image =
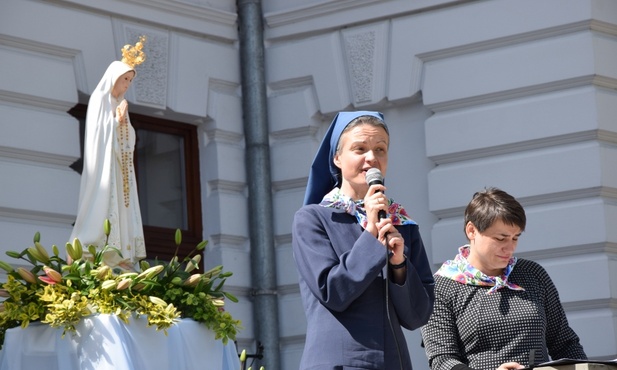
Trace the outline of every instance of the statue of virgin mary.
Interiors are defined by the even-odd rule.
[[[134,47],[128,45],[123,48],[123,61],[115,61],[110,64],[91,96],[88,103],[85,128],[84,157],[77,216],[70,240],[79,239],[83,246],[94,245],[102,249],[106,244],[111,247],[105,254],[104,261],[111,267],[118,266],[129,269],[141,259],[146,258],[146,251],[133,160],[136,136],[128,115],[128,105],[124,95],[136,74],[135,67],[146,59],[142,50],[144,37]],[[104,225],[106,219],[110,221],[111,227],[109,237],[105,236]]]

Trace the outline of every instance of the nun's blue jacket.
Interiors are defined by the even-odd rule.
[[[404,284],[399,285],[388,279],[388,298],[382,271],[386,263],[386,249],[377,239],[358,224],[355,217],[341,210],[311,204],[304,206],[296,212],[293,223],[292,240],[294,256],[299,274],[299,284],[307,321],[306,343],[300,366],[300,370],[357,369],[413,369],[401,326],[412,331],[425,324],[432,312],[434,297],[434,280],[417,224],[396,226],[404,238],[407,261],[407,276]],[[390,326],[386,304],[390,309]]]

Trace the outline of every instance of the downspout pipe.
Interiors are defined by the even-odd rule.
[[[277,288],[272,202],[268,120],[267,119],[267,100],[265,74],[264,43],[261,0],[237,0],[242,96],[243,122],[244,129],[249,208],[249,225],[251,252],[250,256],[252,285],[254,330],[256,339],[263,347],[263,356],[262,365],[268,370],[280,370],[279,338]],[[260,365],[252,367],[258,369]]]

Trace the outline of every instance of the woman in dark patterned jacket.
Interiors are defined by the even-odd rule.
[[[523,259],[517,259],[514,255],[518,240],[526,225],[525,211],[516,199],[500,189],[490,188],[475,194],[465,210],[465,231],[469,244],[462,246],[454,260],[446,261],[435,275],[435,289],[436,299],[433,313],[428,323],[422,329],[423,339],[431,370],[494,370],[520,369],[530,365],[530,353],[534,353],[534,364],[560,358],[587,359],[578,337],[569,325],[556,288],[545,270],[538,263]]]

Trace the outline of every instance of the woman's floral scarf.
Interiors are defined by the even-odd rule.
[[[449,260],[445,262],[435,274],[436,275],[442,276],[466,285],[487,286],[493,286],[486,294],[492,293],[502,288],[506,287],[513,290],[525,290],[525,289],[513,283],[507,281],[509,276],[513,269],[517,261],[517,257],[512,257],[501,276],[490,276],[486,275],[474,267],[467,261],[470,251],[470,245],[465,245],[459,248],[459,252],[456,256],[454,260]]]
[[[352,198],[342,193],[340,188],[336,187],[327,194],[326,194],[320,203],[321,206],[334,208],[343,210],[350,214],[355,216],[359,224],[364,228],[366,228],[367,222],[366,212],[363,205],[363,200],[354,201]],[[392,221],[393,226],[394,225],[416,224],[416,222],[412,220],[402,206],[391,199],[389,199],[389,204],[387,212]]]

